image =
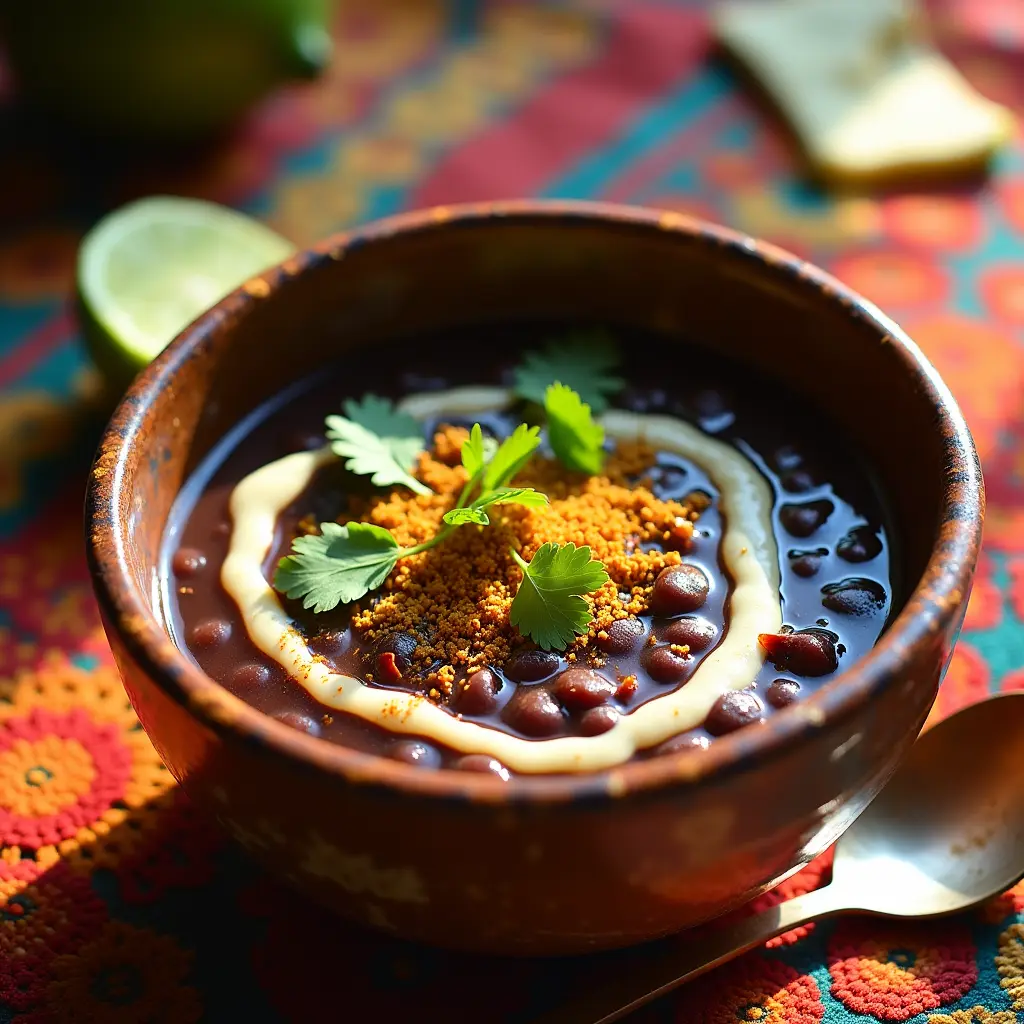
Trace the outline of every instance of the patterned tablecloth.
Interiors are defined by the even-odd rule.
[[[599,975],[593,961],[547,963],[480,961],[382,939],[328,919],[264,877],[189,806],[140,730],[115,673],[98,622],[81,549],[81,500],[88,463],[106,412],[67,306],[77,239],[101,212],[136,195],[162,190],[205,197],[248,208],[300,243],[399,208],[517,195],[597,197],[696,213],[773,240],[824,265],[897,317],[938,365],[966,410],[983,458],[991,502],[986,547],[962,640],[940,695],[936,717],[992,691],[1024,686],[1024,139],[1019,133],[988,181],[961,190],[834,198],[803,183],[785,138],[710,57],[702,4],[600,0],[573,3],[346,0],[339,7],[337,60],[320,84],[280,92],[221,145],[175,158],[88,152],[0,105],[0,777],[0,1021],[253,1022],[333,1020],[524,1021],[553,994]],[[1002,1024],[1024,1019],[1024,885],[976,913],[927,926],[846,919],[786,936],[663,1003],[643,1019],[688,1022]],[[1024,111],[1024,7],[1019,0],[946,0],[931,5],[941,40],[980,89]],[[815,887],[830,870],[826,856],[759,903]]]

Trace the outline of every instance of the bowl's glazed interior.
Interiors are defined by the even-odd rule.
[[[329,832],[322,804],[231,789],[259,769],[282,785],[330,786],[341,807],[358,787],[350,813],[373,816],[374,801],[402,796],[406,827],[437,832],[410,861],[445,902],[445,912],[405,904],[387,915],[392,928],[415,937],[502,950],[559,951],[625,944],[707,918],[763,888],[823,849],[881,785],[926,716],[966,605],[982,518],[982,482],[970,436],[949,394],[913,345],[871,307],[791,256],[683,218],[589,206],[505,205],[402,217],[332,241],[251,282],[197,322],[136,382],[100,450],[90,497],[90,547],[100,600],[118,661],[144,724],[175,774],[240,836],[273,807],[286,821],[274,830]],[[498,322],[583,320],[672,334],[710,346],[802,397],[865,454],[887,499],[894,542],[894,622],[875,651],[815,696],[773,717],[770,727],[727,736],[696,760],[691,753],[628,764],[598,777],[515,778],[508,784],[463,773],[430,773],[331,746],[265,719],[208,680],[166,640],[159,603],[158,558],[166,521],[182,483],[212,447],[267,399],[336,358],[401,360],[401,340],[463,326]],[[586,903],[567,886],[562,902],[542,911],[506,877],[488,876],[497,907],[488,923],[440,877],[447,841],[542,848],[546,830],[595,853],[597,867],[580,873],[580,884],[610,886],[607,906],[586,925],[566,918]],[[361,890],[283,865],[269,840],[256,851],[339,910],[373,921]],[[659,882],[635,897],[635,877],[602,847],[640,843]],[[362,820],[367,855],[375,856],[396,833]],[[568,802],[587,820],[536,818],[537,805]],[[757,805],[757,813],[731,839],[724,823]],[[546,870],[564,874],[572,863],[554,855]],[[495,802],[516,809],[503,823]]]

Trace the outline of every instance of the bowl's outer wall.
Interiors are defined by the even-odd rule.
[[[491,319],[579,318],[654,329],[697,339],[787,383],[857,439],[890,499],[904,593],[915,587],[948,519],[946,480],[974,458],[937,429],[937,397],[906,369],[907,352],[792,263],[697,231],[665,231],[649,224],[545,214],[442,224],[423,217],[416,229],[324,249],[254,281],[203,319],[143,377],[115,418],[94,470],[90,551],[98,573],[115,558],[129,581],[104,579],[97,585],[114,654],[141,722],[175,777],[257,857],[320,901],[355,919],[423,941],[501,952],[562,953],[629,944],[695,924],[755,895],[825,849],[884,782],[918,732],[931,706],[966,606],[969,573],[942,625],[909,648],[893,651],[875,695],[827,716],[813,699],[776,716],[766,729],[788,727],[792,739],[764,755],[749,728],[718,742],[715,757],[679,756],[663,784],[634,790],[623,770],[574,797],[568,785],[557,799],[529,800],[530,785],[506,787],[411,778],[409,769],[320,748],[249,709],[215,686],[185,684],[190,669],[169,643],[153,644],[150,615],[125,615],[104,598],[108,590],[136,587],[159,619],[157,569],[164,524],[181,483],[222,433],[269,396],[345,351],[402,361],[393,338]],[[981,516],[980,484],[973,506],[959,511],[964,517]],[[330,756],[348,756],[346,770],[329,770]],[[666,372],[686,373],[686,359]]]

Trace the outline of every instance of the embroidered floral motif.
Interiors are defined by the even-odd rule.
[[[131,766],[131,754],[120,741],[115,725],[94,723],[84,709],[56,714],[37,707],[21,718],[7,718],[0,731],[0,843],[35,848],[59,843],[75,836],[80,829],[101,818],[110,805],[123,797]]]
[[[849,1009],[859,1014],[872,1015],[882,1021],[906,1021],[918,1014],[955,1002],[971,990],[977,978],[976,951],[967,929],[957,924],[919,924],[851,919],[838,924],[827,945],[833,996]]]
[[[142,731],[114,670],[102,666],[88,673],[56,657],[34,672],[24,674],[12,682],[0,682],[0,841],[13,850],[32,849],[35,859],[50,863],[58,854],[81,866],[114,866],[157,822],[174,783]]]
[[[1001,985],[1016,1010],[1024,1011],[1024,923],[1015,923],[1000,935],[998,951],[995,961]]]
[[[805,1024],[816,1024],[825,1016],[817,983],[811,976],[801,974],[784,962],[754,955],[746,957],[711,976],[703,978],[685,990],[674,1019],[680,1024]]]
[[[989,1011],[980,1005],[968,1010],[958,1010],[948,1014],[931,1015],[928,1019],[928,1024],[1017,1024],[1017,1016],[1011,1011]]]
[[[0,862],[0,976],[12,962],[24,957],[42,958],[71,949],[94,933],[107,917],[107,907],[93,890],[87,877],[73,872],[61,862],[47,868],[33,861],[22,861],[14,865]]]
[[[27,1021],[36,1024],[78,1024],[84,1020],[111,1024],[195,1024],[201,1017],[201,1005],[196,990],[187,984],[192,958],[173,939],[147,929],[139,929],[121,922],[108,922],[98,934],[72,952],[59,955],[47,965],[45,982],[38,991],[38,1001]]]

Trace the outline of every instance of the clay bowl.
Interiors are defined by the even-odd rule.
[[[557,954],[628,945],[696,924],[755,896],[827,848],[880,788],[924,723],[964,616],[983,524],[983,483],[971,436],[948,390],[913,342],[872,306],[820,271],[770,245],[678,215],[586,204],[516,202],[427,211],[383,221],[327,241],[246,285],[191,325],[133,385],[102,439],[86,504],[89,557],[108,635],[132,703],[163,760],[192,797],[271,870],[347,917],[424,942],[505,953]],[[464,772],[427,772],[335,746],[265,717],[217,686],[169,641],[155,585],[161,540],[171,504],[197,461],[259,403],[344,351],[387,347],[390,339],[467,323],[576,316],[690,336],[727,353],[771,379],[782,377],[861,446],[888,495],[897,536],[896,616],[873,652],[809,699],[773,716],[769,725],[732,733],[704,752],[684,752],[591,775],[500,780]]]

